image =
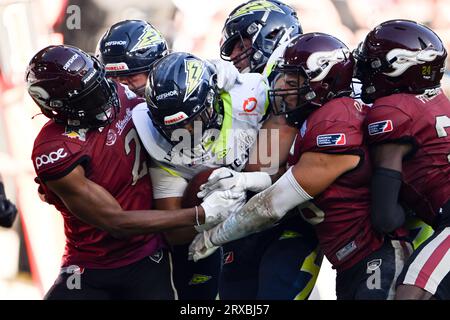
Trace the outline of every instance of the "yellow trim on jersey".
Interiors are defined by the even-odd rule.
[[[312,275],[311,279],[309,280],[307,284],[304,288],[293,300],[306,300],[311,293],[317,280],[320,269],[320,266],[315,263],[318,254],[322,255],[318,246],[305,258],[300,270],[308,273]]]
[[[159,163],[157,163],[158,167],[159,167],[170,174],[171,175],[177,177],[183,177],[175,171],[164,166]]]
[[[266,90],[266,99],[264,107],[264,115],[268,114],[267,113],[268,108],[270,104],[269,91],[268,87]]]
[[[230,131],[228,130],[232,128],[232,111],[233,113],[231,97],[228,92],[222,92],[220,95],[223,102],[224,110],[224,117],[222,125],[219,136],[217,140],[213,145],[212,152],[217,155],[217,159],[223,159],[227,155],[228,151],[228,134]]]
[[[273,70],[276,64],[276,62],[275,61],[271,63],[266,65],[265,70],[264,68],[264,73],[263,75],[267,78],[269,77]]]
[[[424,242],[433,235],[434,231],[431,226],[430,226],[417,217],[408,217],[406,223],[406,228],[409,230],[421,229],[420,230],[417,235],[412,241],[413,246],[414,250],[415,250]]]

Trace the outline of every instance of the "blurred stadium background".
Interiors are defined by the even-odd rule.
[[[124,19],[146,19],[162,31],[173,50],[191,52],[205,58],[218,58],[222,26],[227,16],[233,8],[244,1],[230,0],[149,0],[0,0],[0,171],[4,177],[7,196],[16,202],[21,215],[11,230],[0,228],[0,299],[40,299],[56,277],[64,244],[62,218],[53,208],[39,200],[30,156],[34,139],[46,119],[43,115],[32,119],[39,111],[26,94],[24,83],[24,71],[32,55],[38,50],[50,44],[66,43],[77,46],[89,52],[94,52],[97,41],[109,25]],[[402,18],[415,20],[430,26],[438,33],[448,49],[450,45],[450,0],[285,0],[297,10],[304,32],[321,31],[337,36],[353,49],[376,24],[389,19]],[[334,286],[334,274],[329,265],[325,262],[311,299],[335,299]],[[448,70],[443,84],[448,94],[450,87]]]

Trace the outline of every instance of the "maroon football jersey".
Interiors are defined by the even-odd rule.
[[[412,143],[415,151],[403,161],[403,184],[400,196],[402,201],[427,223],[433,225],[441,207],[450,199],[450,185],[448,181],[450,174],[450,139],[448,135],[450,124],[450,102],[440,89],[435,95],[396,94],[378,99],[368,113],[366,123],[368,140],[370,144],[405,141]]]
[[[104,188],[114,196],[124,210],[146,210],[152,208],[152,189],[145,156],[145,151],[141,146],[138,136],[131,119],[133,108],[143,101],[122,85],[117,85],[121,108],[114,121],[102,129],[81,130],[68,132],[63,125],[50,121],[44,126],[35,141],[32,156],[34,167],[39,179],[43,181],[60,178],[66,175],[78,165],[82,165],[85,170],[86,177]],[[153,253],[164,245],[163,239],[160,234],[152,234],[119,239],[114,238],[106,232],[90,225],[80,220],[67,209],[59,198],[46,187],[45,183],[41,183],[49,203],[53,204],[63,214],[66,239],[66,245],[62,263],[63,266],[74,265],[90,268],[115,268],[127,265],[139,260]]]
[[[342,175],[323,192],[308,203],[299,207],[304,218],[314,226],[321,248],[328,259],[336,269],[343,270],[352,266],[362,259],[381,247],[384,238],[373,229],[370,220],[370,184],[371,168],[366,146],[363,143],[363,124],[367,107],[348,97],[333,99],[312,113],[304,123],[295,141],[294,153],[289,160],[289,165],[295,165],[303,152],[313,152],[333,154],[352,154],[361,156],[361,160],[357,168]]]

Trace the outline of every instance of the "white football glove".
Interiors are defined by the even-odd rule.
[[[188,256],[188,260],[193,260],[196,262],[201,259],[203,259],[207,257],[216,251],[220,247],[213,245],[209,238],[209,231],[205,231],[200,233],[196,236],[192,242],[189,247]]]
[[[217,87],[220,89],[228,92],[233,88],[236,83],[241,83],[240,74],[237,68],[231,62],[225,61],[221,59],[213,59],[207,61],[211,62],[216,68],[217,80]]]
[[[269,187],[272,183],[271,179],[268,173],[264,172],[237,172],[228,168],[222,167],[212,172],[206,183],[200,186],[200,192],[196,195],[200,198],[206,197],[212,192],[216,190],[229,190],[237,192],[250,191],[259,192]]]
[[[213,227],[223,221],[232,213],[240,210],[245,203],[246,199],[246,195],[245,192],[239,192],[228,190],[224,191],[218,191],[212,193],[206,197],[201,205],[203,207],[205,214],[205,223],[199,226],[195,227],[198,232],[209,229]]]

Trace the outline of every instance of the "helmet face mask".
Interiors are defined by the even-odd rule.
[[[282,2],[270,0],[253,0],[239,6],[233,10],[227,19],[224,26],[221,48],[221,55],[222,59],[233,62],[238,69],[242,72],[261,72],[274,50],[281,44],[287,41],[296,35],[301,34],[302,30],[295,11],[290,7]],[[239,44],[245,51],[238,55],[233,54],[233,50]],[[246,42],[251,42],[248,46]]]
[[[119,103],[115,85],[105,78],[104,66],[95,58],[74,47],[68,46],[51,46],[42,50],[33,57],[27,71],[28,92],[38,105],[45,116],[59,123],[75,128],[98,128],[106,125],[114,119]]]
[[[292,125],[296,126],[300,125],[314,109],[321,106],[313,101],[316,95],[310,84],[310,79],[305,70],[301,67],[292,67],[280,65],[275,68],[276,76],[272,82],[271,89],[269,92],[269,96],[272,108],[272,112],[276,115],[285,115],[288,122]]]
[[[403,93],[422,94],[425,90],[438,88],[443,74],[447,53],[439,37],[430,29],[413,21],[405,20],[391,20],[383,23],[373,29],[353,53],[356,61],[355,77],[361,81],[362,87],[361,97],[364,102],[371,103],[378,98],[397,93]]]
[[[222,123],[222,116],[218,107],[220,103],[215,81],[215,73],[209,64],[188,53],[172,53],[155,63],[150,72],[145,92],[145,96],[149,110],[148,114],[156,128],[173,145],[181,143],[179,137],[182,137],[182,146],[191,148],[200,143],[205,137],[211,135],[206,131],[214,129],[219,129]]]
[[[269,95],[271,101],[273,113],[277,115],[285,114],[289,124],[299,127],[312,112],[335,97],[350,96],[354,63],[353,59],[347,47],[339,40],[329,35],[321,33],[310,33],[299,36],[290,43],[274,69],[275,75]]]

